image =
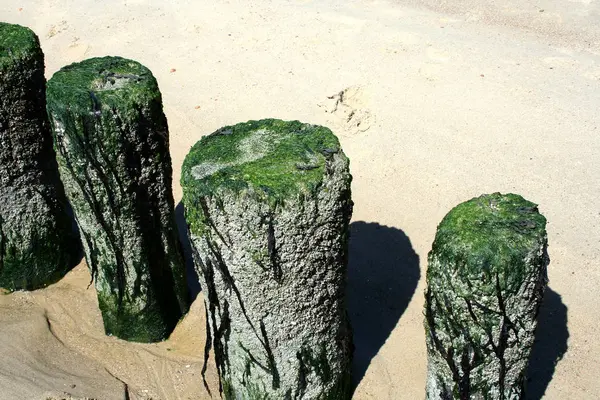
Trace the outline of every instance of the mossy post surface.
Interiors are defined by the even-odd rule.
[[[172,192],[172,172],[166,119],[162,109],[161,95],[155,79],[149,70],[137,62],[117,57],[93,58],[61,68],[48,82],[48,112],[52,126],[60,171],[67,195],[72,204],[81,233],[87,261],[94,279],[106,332],[126,340],[148,342],[166,339],[187,308],[187,293],[183,258],[176,228]]]
[[[185,211],[207,310],[207,337],[206,358],[212,348],[220,377],[220,389],[226,399],[349,399],[351,391],[350,371],[352,354],[351,332],[345,306],[344,291],[346,282],[348,226],[352,211],[349,165],[337,139],[329,129],[318,126],[270,119],[239,124],[223,128],[199,141],[186,157],[182,172]]]
[[[58,280],[68,271],[79,249],[78,241],[73,232],[63,187],[59,177],[46,111],[44,67],[44,57],[37,37],[29,28],[0,22],[0,286],[10,290],[39,288]]]
[[[427,400],[468,399],[505,400],[524,399],[525,374],[537,324],[536,319],[547,282],[547,267],[549,260],[547,253],[546,219],[539,213],[536,205],[517,195],[493,193],[469,200],[452,209],[440,223],[428,261],[425,320],[428,360]]]

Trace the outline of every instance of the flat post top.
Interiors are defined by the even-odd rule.
[[[194,191],[199,195],[209,195],[223,189],[227,189],[237,192],[248,189],[264,193],[269,197],[282,198],[301,192],[308,194],[317,189],[324,178],[327,160],[337,153],[341,153],[339,141],[329,128],[292,121],[284,121],[273,119],[265,119],[225,127],[203,138],[192,147],[184,162],[182,172],[182,186]]]

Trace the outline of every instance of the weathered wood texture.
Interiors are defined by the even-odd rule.
[[[336,137],[326,128],[294,122],[262,120],[226,127],[200,140],[191,150],[184,163],[182,175],[185,210],[207,310],[207,357],[212,347],[219,372],[221,389],[226,399],[346,399],[350,398],[352,342],[344,295],[346,281],[348,226],[352,210],[349,165]]]
[[[163,112],[161,96],[155,79],[148,69],[134,61],[116,57],[92,58],[63,68],[48,81],[48,110],[54,135],[60,171],[67,195],[73,207],[82,236],[86,257],[97,290],[106,332],[127,340],[147,342],[165,339],[188,308],[184,263],[176,227],[172,191],[172,170],[169,149],[167,122]]]
[[[9,290],[38,288],[54,282],[62,277],[72,265],[80,249],[77,238],[73,231],[63,187],[60,180],[46,112],[44,67],[44,57],[37,37],[30,29],[17,25],[0,23],[0,286]]]
[[[523,399],[526,379],[525,375],[537,324],[536,318],[547,282],[547,266],[549,261],[547,250],[546,220],[538,211],[537,206],[517,195],[496,193],[475,198],[459,205],[449,212],[440,224],[428,260],[425,320],[428,360],[427,399],[434,400],[460,399],[483,399],[504,400]]]

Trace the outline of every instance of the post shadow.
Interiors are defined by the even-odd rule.
[[[69,201],[67,201],[66,208],[66,212],[68,216],[71,223],[72,246],[71,253],[71,258],[70,256],[68,271],[70,271],[75,267],[82,261],[85,256],[80,229],[76,220],[74,211]]]
[[[420,278],[419,258],[413,249],[409,239],[402,230],[373,223],[361,221],[351,223],[350,230],[347,299],[349,314],[352,326],[355,350],[353,364],[353,386],[357,386],[364,376],[371,361],[376,355],[396,325],[411,300]]]
[[[194,301],[201,290],[198,276],[194,266],[193,256],[191,244],[189,237],[188,226],[184,214],[184,206],[182,202],[179,202],[175,209],[175,214],[179,237],[183,249],[187,283],[190,299],[190,305]]]
[[[538,400],[542,398],[552,378],[558,363],[567,351],[569,334],[567,325],[568,319],[566,306],[562,301],[560,295],[548,287],[545,292],[543,300],[538,317],[538,325],[527,371],[526,398],[530,400]]]

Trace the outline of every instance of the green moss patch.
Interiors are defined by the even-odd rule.
[[[37,54],[41,52],[38,38],[31,29],[19,25],[4,23],[0,23],[0,70],[15,63],[15,61],[25,59],[31,56],[31,54]]]
[[[11,243],[3,243],[0,239],[0,245],[4,246],[5,254],[1,255],[2,260],[0,267],[0,287],[4,288],[9,291],[18,290],[35,290],[56,282],[62,278],[69,269],[69,253],[60,242],[47,240],[45,241],[36,238],[30,241],[37,246],[35,249],[29,248],[25,249],[21,249]]]
[[[274,119],[256,120],[223,128],[204,138],[194,145],[184,161],[181,182],[182,186],[200,196],[209,195],[222,188],[228,188],[237,192],[251,188],[273,199],[282,199],[294,193],[314,191],[322,183],[327,158],[340,151],[339,141],[328,128],[292,121],[284,121]]]
[[[537,205],[524,199],[520,195],[494,193],[469,200],[457,206],[448,213],[439,225],[430,258],[433,253],[446,263],[457,266],[458,272],[464,276],[494,276],[498,274],[503,278],[501,283],[504,288],[515,288],[521,284],[525,270],[525,259],[533,249],[537,249],[546,236],[546,219],[538,211]]]
[[[116,295],[98,292],[99,307],[102,313],[106,335],[113,335],[122,339],[135,342],[150,343],[160,341],[166,339],[174,327],[168,326],[160,312],[157,305],[153,302],[148,302],[145,308],[141,309],[125,301],[119,305]]]
[[[155,79],[150,70],[137,62],[119,57],[102,57],[89,59],[63,67],[48,81],[47,90],[48,109],[55,114],[63,114],[64,110],[76,115],[81,114],[101,115],[106,111],[119,110],[125,113],[139,113],[139,107],[152,101],[161,101],[161,96]]]

